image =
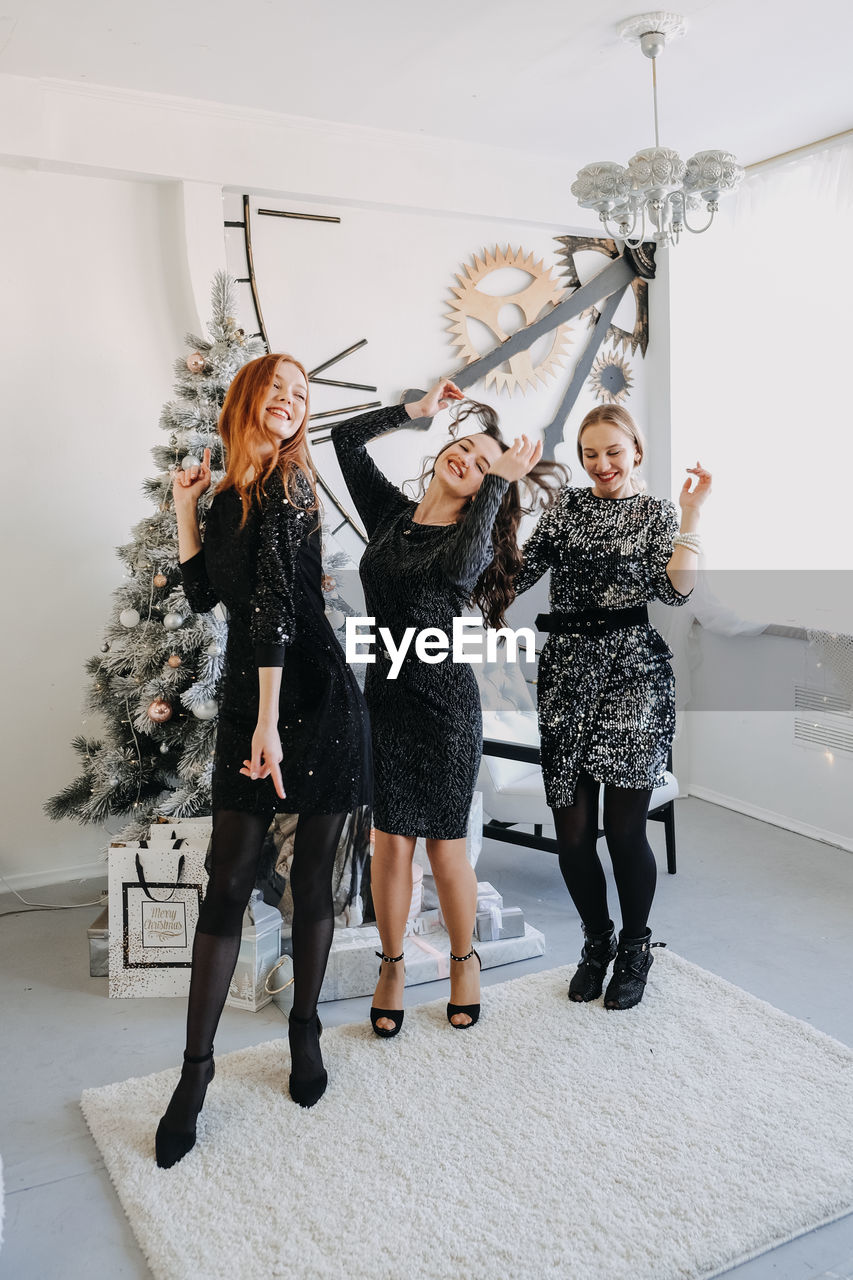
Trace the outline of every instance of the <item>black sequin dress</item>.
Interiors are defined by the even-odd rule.
[[[672,655],[660,634],[647,622],[597,636],[550,634],[543,649],[538,670],[538,706],[542,764],[547,802],[551,807],[571,806],[580,769],[603,783],[619,787],[651,788],[661,780],[675,728],[674,679],[670,662]],[[544,513],[524,547],[524,565],[514,583],[519,594],[551,570],[550,603],[552,612],[578,613],[583,610],[630,608],[657,599],[669,605],[682,605],[688,597],[673,588],[666,571],[680,521],[674,503],[642,493],[622,499],[599,499],[590,488],[565,488],[554,506]]]
[[[440,628],[451,638],[454,618],[465,611],[478,578],[493,559],[492,528],[508,481],[487,473],[463,519],[449,526],[414,523],[416,505],[380,472],[365,448],[367,440],[395,428],[416,426],[402,406],[394,406],[335,425],[331,434],[341,469],[370,539],[359,566],[369,615],[389,630],[398,646],[406,628]],[[482,721],[478,685],[471,666],[446,659],[430,664],[417,658],[412,642],[397,679],[388,679],[391,661],[378,640],[375,663],[367,667],[365,690],[371,718],[375,775],[374,824],[385,833],[441,839],[464,838],[482,749]]]
[[[275,470],[261,506],[254,505],[241,531],[242,502],[234,488],[215,495],[206,518],[202,551],[181,566],[185,591],[193,610],[203,613],[221,601],[230,612],[212,782],[213,807],[262,814],[275,812],[328,814],[349,811],[370,802],[372,784],[369,725],[365,701],[324,612],[319,514],[301,509],[312,502],[312,489],[299,471],[292,503],[286,495],[280,471]],[[281,767],[285,799],[277,797],[271,778],[254,781],[239,773],[244,760],[251,757],[251,742],[259,711],[258,667],[283,666],[279,705],[279,732],[284,753]]]

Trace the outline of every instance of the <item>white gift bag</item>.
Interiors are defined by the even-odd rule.
[[[109,847],[109,996],[120,998],[144,996],[187,996],[189,989],[192,948],[199,911],[208,879],[204,868],[206,845],[182,840],[166,847],[158,842],[155,848],[137,844]]]

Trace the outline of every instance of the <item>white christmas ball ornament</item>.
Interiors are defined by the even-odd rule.
[[[218,642],[214,640],[207,647],[207,654],[210,656],[219,656],[222,651]]]
[[[166,629],[172,631],[176,630],[180,628],[184,620],[180,614],[173,612],[168,612],[163,619],[163,624]],[[138,622],[138,614],[137,619]]]
[[[187,454],[182,460],[181,466],[184,471],[188,471],[193,467],[200,467],[202,462],[192,454]]]
[[[138,625],[140,621],[140,613],[135,609],[131,608],[127,608],[120,613],[119,620],[123,627],[130,629]]]
[[[206,721],[214,719],[218,713],[218,704],[216,700],[211,699],[204,702],[194,709],[193,714],[197,719]]]

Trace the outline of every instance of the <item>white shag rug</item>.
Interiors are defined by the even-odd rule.
[[[482,1021],[468,1032],[450,1029],[441,1001],[408,1010],[402,1034],[389,1042],[374,1037],[367,1023],[330,1029],[321,1040],[331,1084],[315,1109],[301,1110],[285,1094],[289,1065],[285,1038],[222,1057],[199,1124],[198,1145],[180,1165],[164,1172],[155,1167],[152,1135],[177,1078],[173,1070],[85,1092],[81,1105],[134,1232],[157,1280],[265,1280],[280,1276],[298,1280],[485,1280],[699,1280],[853,1210],[853,1051],[669,951],[658,951],[643,1004],[624,1013],[566,1000],[571,966],[484,988]]]

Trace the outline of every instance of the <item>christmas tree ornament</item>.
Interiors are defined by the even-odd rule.
[[[119,616],[119,621],[124,628],[131,629],[138,625],[140,621],[140,614],[136,609],[128,608],[122,611]]]
[[[181,465],[183,470],[187,471],[194,467],[201,467],[201,461],[192,454],[187,454],[182,460]]]
[[[215,699],[211,699],[202,703],[197,707],[193,709],[193,714],[197,719],[206,721],[214,719],[218,713],[218,704]]]
[[[189,371],[193,373],[201,373],[205,368],[205,357],[198,351],[194,351],[186,358],[186,365]]]
[[[160,724],[167,722],[173,716],[173,710],[171,704],[166,700],[162,698],[156,698],[150,704],[147,710],[148,717],[155,723]]]
[[[165,741],[161,743],[159,750],[161,754],[168,754],[169,750],[169,744]]]
[[[161,588],[166,586],[168,580],[166,576],[161,573],[154,574],[153,583],[156,588]]]
[[[168,612],[163,619],[163,624],[166,629],[172,631],[179,629],[182,625],[184,620],[182,616],[175,612]]]
[[[110,646],[108,642],[105,642],[101,645],[100,650],[102,653],[106,653],[110,651]]]
[[[207,647],[207,654],[213,657],[218,656],[222,653],[221,647],[217,641],[212,641]]]
[[[172,653],[167,660],[169,667],[176,669],[180,667],[182,663],[181,657],[177,654]]]

